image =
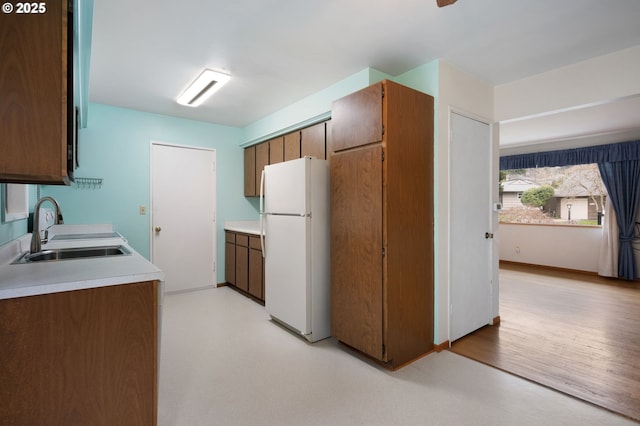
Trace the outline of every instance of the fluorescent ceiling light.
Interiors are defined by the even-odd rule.
[[[199,105],[230,80],[230,75],[214,71],[209,69],[205,69],[189,86],[178,98],[177,102],[182,105],[193,107],[195,107]]]

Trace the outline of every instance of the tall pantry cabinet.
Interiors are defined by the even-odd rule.
[[[382,363],[389,368],[396,369],[433,349],[434,312],[433,279],[433,97],[389,81],[383,81],[335,101],[332,107],[332,153],[330,163],[331,191],[331,333],[336,339]]]

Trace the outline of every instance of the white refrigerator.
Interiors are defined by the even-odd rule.
[[[329,170],[328,161],[305,157],[303,158],[266,166],[261,179],[260,217],[265,265],[265,307],[271,318],[311,342],[330,337],[330,269],[329,246]]]

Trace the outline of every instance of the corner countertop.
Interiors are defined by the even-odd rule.
[[[19,264],[12,264],[20,255],[29,249],[31,234],[27,234],[0,247],[0,299],[5,299],[84,289],[164,279],[164,273],[128,245],[125,239],[120,236],[115,236],[108,238],[91,238],[90,228],[83,228],[79,231],[70,227],[57,229],[61,233],[86,233],[85,237],[46,243],[42,248],[89,247],[111,245],[124,245],[132,254],[128,255],[77,259]]]
[[[260,235],[260,225],[259,221],[225,221],[224,226],[225,230],[244,233],[256,235]]]

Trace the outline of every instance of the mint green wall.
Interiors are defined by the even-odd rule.
[[[439,94],[439,60],[435,60],[417,67],[405,73],[393,78],[393,80],[399,83],[431,95],[435,98],[437,98]]]
[[[150,142],[155,141],[216,149],[217,171],[217,230],[218,234],[217,257],[217,282],[224,282],[224,236],[223,229],[225,220],[257,220],[257,211],[243,195],[243,149],[239,147],[242,133],[241,129],[97,104],[89,104],[88,127],[79,131],[80,145],[79,149],[80,165],[75,174],[80,177],[103,178],[101,189],[84,189],[76,187],[41,186],[41,196],[48,195],[55,197],[60,203],[67,224],[113,223],[116,229],[126,237],[133,248],[149,259],[150,251],[150,215],[139,215],[139,205],[150,206]],[[188,220],[187,211],[184,220]]]
[[[246,199],[243,195],[243,147],[306,122],[330,117],[331,104],[334,100],[384,79],[390,79],[437,97],[438,79],[438,61],[433,61],[399,76],[393,77],[371,68],[367,68],[274,113],[242,129],[183,119],[97,104],[89,104],[87,128],[80,129],[80,167],[76,172],[76,176],[102,178],[104,183],[100,189],[83,189],[75,187],[41,186],[41,196],[50,195],[56,198],[61,205],[66,223],[82,224],[91,223],[113,223],[116,229],[126,236],[133,248],[148,258],[150,251],[150,215],[140,216],[138,210],[140,205],[150,206],[150,141],[157,141],[216,149],[217,167],[217,215],[218,244],[217,248],[218,282],[224,282],[224,247],[223,228],[225,220],[258,220],[258,204],[256,198]],[[0,245],[26,233],[26,220],[6,224],[0,223]]]
[[[315,118],[322,119],[330,117],[331,105],[333,101],[370,85],[372,81],[372,74],[379,78],[382,73],[371,68],[367,68],[303,99],[257,121],[244,128],[243,147],[267,139],[272,135],[285,133],[289,129],[300,127],[305,123]],[[378,81],[386,77],[384,77],[374,81]]]

